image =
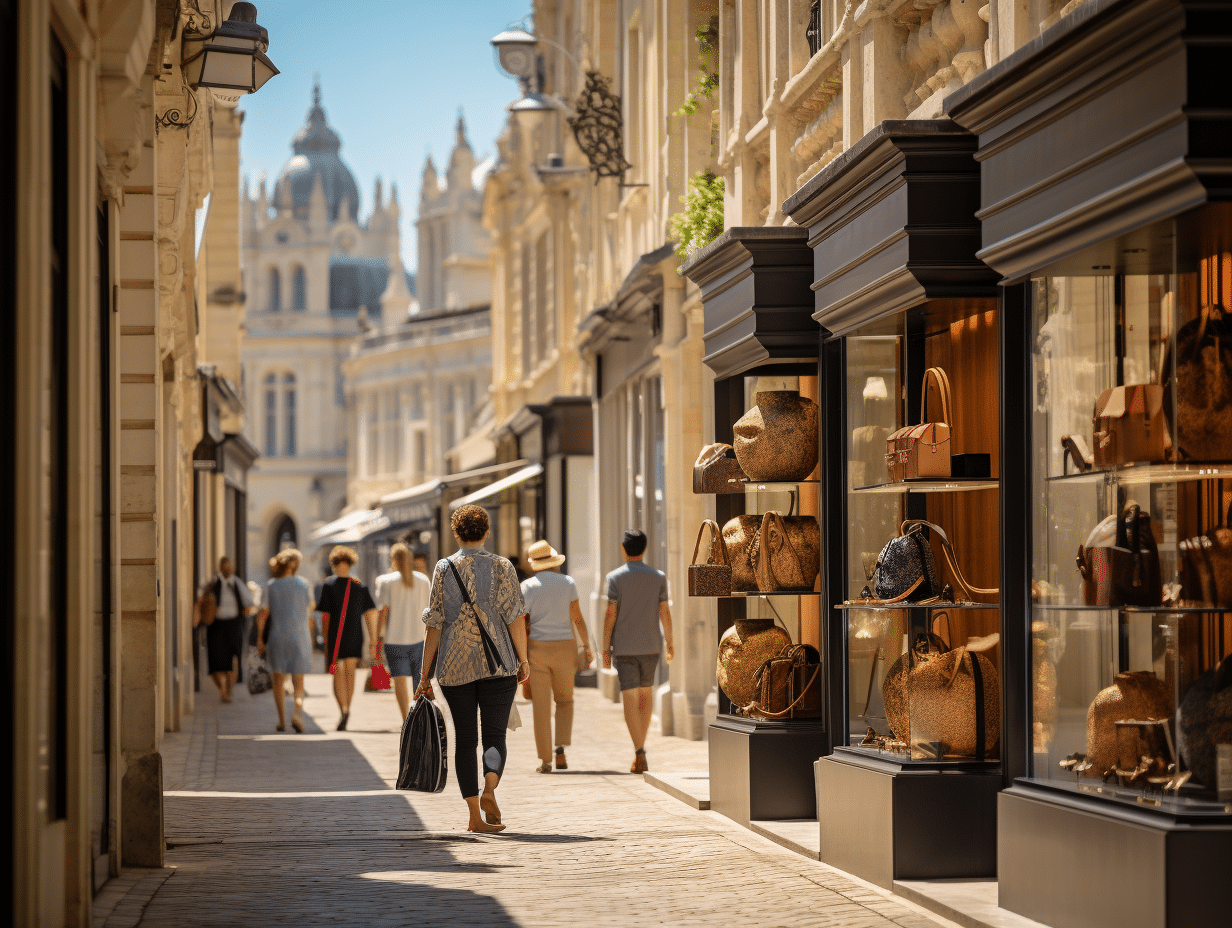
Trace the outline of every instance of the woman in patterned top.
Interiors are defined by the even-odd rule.
[[[461,549],[451,557],[437,562],[432,581],[429,607],[424,613],[426,636],[423,657],[424,673],[415,695],[433,698],[431,679],[434,670],[450,709],[455,731],[454,763],[458,784],[469,809],[468,831],[492,833],[505,829],[494,794],[506,760],[506,727],[516,688],[527,677],[525,609],[514,566],[506,559],[482,549],[490,528],[488,513],[477,505],[460,506],[451,519],[451,529]],[[475,753],[482,730],[484,787],[480,796]]]

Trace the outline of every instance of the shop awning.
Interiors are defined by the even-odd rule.
[[[334,544],[348,544],[357,542],[374,532],[386,527],[390,524],[380,509],[375,510],[359,510],[345,515],[319,528],[309,535],[308,542],[319,547]]]
[[[451,502],[450,506],[451,512],[465,505],[474,504],[490,499],[507,489],[520,484],[543,473],[543,464],[536,463],[525,467],[508,476],[494,482],[483,488]]]

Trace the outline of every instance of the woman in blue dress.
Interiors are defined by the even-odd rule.
[[[284,731],[286,726],[284,694],[287,675],[291,677],[295,706],[291,724],[295,731],[303,733],[304,674],[311,671],[313,620],[313,598],[311,588],[306,580],[296,575],[302,559],[299,550],[291,548],[282,551],[269,561],[273,578],[267,582],[265,605],[258,614],[258,651],[265,657],[272,676],[273,693],[278,715],[277,731]]]

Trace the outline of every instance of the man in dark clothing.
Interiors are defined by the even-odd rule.
[[[606,594],[608,601],[604,624],[602,657],[604,669],[612,669],[614,653],[626,723],[635,748],[635,758],[630,769],[634,774],[648,771],[644,747],[653,711],[653,685],[661,648],[665,649],[666,658],[670,663],[674,656],[667,576],[642,562],[648,538],[640,529],[624,532],[622,544],[626,564],[607,575]]]

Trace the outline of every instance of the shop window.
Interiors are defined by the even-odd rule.
[[[280,311],[282,307],[281,294],[281,277],[277,268],[270,268],[268,272],[268,282],[269,292],[268,309],[271,311]]]
[[[265,377],[264,386],[265,428],[264,452],[267,457],[276,457],[278,450],[277,446],[278,404],[277,375],[270,374]]]
[[[297,411],[296,378],[294,374],[288,373],[283,376],[285,437],[285,454],[289,457],[295,456],[297,452]]]
[[[305,310],[307,307],[307,294],[306,273],[303,266],[296,266],[293,276],[293,308],[296,310]]]

